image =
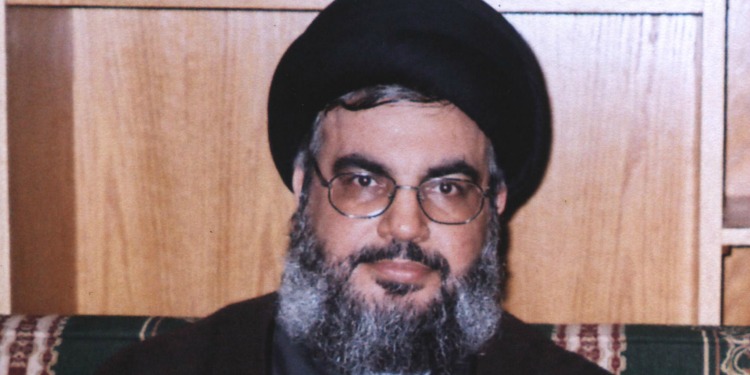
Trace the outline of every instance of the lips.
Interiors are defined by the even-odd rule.
[[[404,259],[390,259],[370,263],[369,266],[375,271],[377,279],[386,280],[392,282],[404,284],[422,284],[430,274],[434,270],[424,264]]]
[[[406,243],[393,243],[385,247],[366,247],[349,256],[349,262],[352,270],[361,264],[372,265],[376,263],[383,262],[385,268],[393,268],[385,262],[400,263],[397,265],[392,265],[394,269],[414,267],[417,265],[431,269],[438,272],[441,278],[446,278],[450,272],[450,268],[446,259],[437,252],[427,253],[418,245],[412,242]],[[416,263],[416,265],[406,265],[406,263]]]
[[[446,279],[450,272],[447,260],[437,252],[426,252],[418,245],[412,242],[406,243],[392,243],[384,247],[365,247],[350,256],[349,261],[351,271],[359,270],[358,274],[363,275],[369,280],[380,286],[389,295],[402,296],[422,289],[428,285],[439,285],[441,281]]]

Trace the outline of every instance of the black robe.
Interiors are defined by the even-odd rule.
[[[271,374],[271,351],[278,296],[274,293],[225,307],[208,317],[188,326],[147,340],[127,348],[108,361],[96,374],[103,375],[126,374],[138,375],[193,374],[229,374],[266,375]],[[500,333],[488,342],[485,349],[472,360],[473,373],[477,375],[494,374],[516,374],[520,375],[543,374],[608,374],[603,369],[577,355],[556,346],[550,339],[506,312],[501,319]]]

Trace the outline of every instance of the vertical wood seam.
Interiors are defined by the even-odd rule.
[[[723,195],[724,116],[725,112],[726,12],[726,0],[717,1],[705,0],[704,9],[702,48],[700,148],[700,199],[698,225],[699,240],[698,263],[698,324],[721,324],[722,261],[721,252],[722,207]]]
[[[7,101],[6,76],[5,17],[5,3],[0,4],[0,29],[4,31],[0,35],[0,80],[0,314],[6,314],[10,313],[11,307],[11,290],[9,228],[8,165],[7,130]]]

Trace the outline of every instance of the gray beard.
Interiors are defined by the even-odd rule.
[[[499,235],[499,220],[496,214],[492,216],[481,255],[462,278],[450,278],[450,270],[444,270],[440,295],[426,307],[417,308],[407,304],[392,303],[387,305],[369,303],[349,286],[348,279],[355,265],[356,255],[374,250],[363,249],[344,262],[333,264],[326,259],[325,250],[317,239],[302,202],[292,219],[291,239],[279,293],[280,299],[278,322],[294,342],[302,344],[317,363],[330,373],[343,374],[450,374],[463,365],[496,333],[502,313],[499,303],[501,299],[501,283],[504,271],[499,264],[496,251]],[[393,243],[386,249],[374,249],[385,253],[403,255],[417,245]],[[402,289],[389,294],[395,299],[410,292]],[[441,264],[448,266],[443,258]]]

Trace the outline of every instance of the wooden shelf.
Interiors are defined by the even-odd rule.
[[[750,247],[750,228],[726,228],[722,230],[722,244],[726,246],[739,247]]]
[[[647,0],[613,0],[609,1],[593,0],[569,0],[547,1],[509,0],[484,0],[500,12],[576,13],[669,13],[680,14],[703,13],[703,0],[689,0],[677,1],[661,0],[657,1]],[[94,7],[120,7],[165,8],[268,9],[307,10],[321,10],[332,0],[217,0],[209,3],[204,0],[9,0],[5,3],[10,6],[28,5],[35,6]]]

